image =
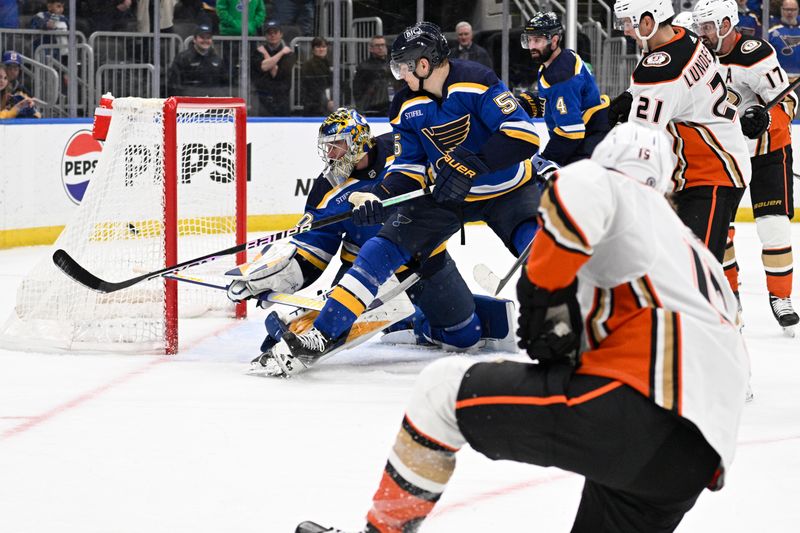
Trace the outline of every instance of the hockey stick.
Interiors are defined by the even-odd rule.
[[[268,290],[254,297],[256,300],[287,305],[303,309],[320,311],[324,305],[324,300],[302,296],[294,294],[272,291]],[[218,290],[227,291],[228,285],[213,282],[213,281],[195,276],[188,276],[178,273],[164,275],[165,278]]]
[[[171,274],[216,260],[221,257],[262,246],[296,235],[311,231],[349,219],[353,215],[350,211],[317,221],[309,222],[238,245],[218,251],[168,267],[125,280],[117,282],[110,282],[101,279],[84,268],[64,250],[58,248],[53,255],[53,260],[57,267],[68,276],[77,282],[92,290],[103,293],[110,293],[130,287],[139,283]],[[431,190],[421,189],[381,201],[384,206],[394,205],[429,194]]]
[[[782,101],[785,97],[796,89],[800,84],[800,76],[794,82],[790,83],[788,87],[782,91],[779,95],[774,98],[764,106],[765,111],[769,111],[773,107]]]
[[[287,293],[271,291],[267,291],[254,297],[257,300],[287,305],[303,309],[320,311],[324,306],[326,298],[314,298]],[[375,298],[365,311],[377,308],[406,290],[419,280],[419,275],[414,273],[381,296]],[[227,291],[228,286],[195,276],[188,276],[177,273],[163,275],[163,277],[223,291]]]
[[[533,241],[531,241],[515,261],[512,265],[507,274],[501,279],[486,265],[481,263],[475,265],[473,269],[473,276],[477,283],[488,293],[492,296],[496,296],[507,284],[520,267],[527,259],[530,253]]]

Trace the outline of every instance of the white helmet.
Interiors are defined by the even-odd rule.
[[[663,193],[667,191],[673,169],[671,146],[666,134],[660,130],[652,129],[630,121],[618,125],[607,134],[603,141],[598,144],[594,150],[591,159],[602,166],[625,174]]]
[[[693,21],[698,35],[702,37],[704,34],[701,29],[701,24],[710,22],[714,24],[716,36],[718,40],[715,48],[715,52],[719,52],[721,48],[723,39],[731,33],[739,22],[738,9],[738,3],[734,0],[700,0],[696,5],[693,11]],[[720,34],[720,29],[725,18],[730,19],[730,28],[724,35]]]
[[[617,29],[624,30],[625,23],[625,19],[629,19],[631,25],[638,39],[642,41],[646,48],[647,40],[654,36],[659,24],[667,20],[675,14],[672,2],[671,0],[616,0],[614,4],[614,14],[616,19]],[[656,23],[651,33],[646,36],[642,36],[639,32],[639,26],[641,18],[644,13],[650,13]]]
[[[675,26],[679,26],[689,30],[694,31],[693,26],[693,13],[690,11],[683,11],[678,14],[674,17],[672,24]]]

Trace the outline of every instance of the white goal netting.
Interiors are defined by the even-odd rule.
[[[235,136],[236,112],[232,107],[178,107],[176,124],[177,140],[177,170],[165,178],[164,138],[165,134],[164,99],[121,98],[114,101],[111,125],[103,151],[81,204],[52,248],[62,248],[88,270],[106,281],[118,281],[166,267],[165,236],[176,231],[178,262],[236,245],[237,200],[236,189],[237,164]],[[163,353],[170,325],[166,317],[168,296],[165,279],[151,280],[111,294],[96,293],[74,282],[55,267],[49,254],[22,282],[17,292],[16,307],[0,334],[0,344],[31,350],[100,350]],[[180,316],[231,315],[235,312],[224,292],[179,282],[178,305]],[[233,255],[187,271],[187,275],[217,274],[236,265]],[[177,183],[177,217],[165,216],[165,179]]]

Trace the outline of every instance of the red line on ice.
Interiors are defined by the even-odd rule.
[[[98,387],[80,395],[45,412],[39,415],[33,416],[26,421],[3,431],[0,435],[0,441],[5,440],[23,433],[30,429],[34,428],[60,414],[77,407],[97,397],[110,390],[131,380],[131,379],[147,372],[155,366],[164,362],[171,361],[167,358],[158,358],[137,369],[133,370],[114,379]]]

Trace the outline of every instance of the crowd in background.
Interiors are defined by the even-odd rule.
[[[315,0],[248,0],[248,35],[264,38],[259,44],[253,45],[249,56],[251,97],[250,114],[255,116],[326,115],[333,107],[332,45],[325,37],[315,36]],[[189,40],[185,50],[176,55],[168,69],[162,95],[217,96],[237,95],[230,89],[238,84],[237,66],[221,55],[214,46],[214,36],[240,36],[242,0],[160,0],[160,33],[176,33]],[[388,52],[392,40],[376,34],[369,42],[369,57],[355,67],[354,72],[342,76],[340,92],[342,102],[354,104],[365,115],[386,116],[391,99],[400,86],[388,70]],[[153,0],[78,0],[75,27],[86,36],[98,31],[149,33],[153,30]],[[67,45],[65,35],[69,22],[63,0],[0,0],[0,28],[36,29],[45,33],[35,37],[38,43]],[[771,2],[770,40],[784,69],[792,76],[800,76],[800,26],[798,22],[798,0],[776,0]],[[1,118],[37,116],[35,96],[20,81],[20,69],[25,58],[13,50],[3,50],[3,68],[0,72]],[[475,42],[473,29],[468,22],[462,21],[444,30],[452,35],[451,56],[481,63],[500,72],[489,51]],[[761,0],[737,0],[740,7],[740,27],[744,33],[761,34]],[[513,70],[509,85],[527,89],[534,80],[532,65],[528,62]],[[312,38],[309,58],[300,62],[289,43],[297,36]],[[290,89],[294,65],[299,67],[299,108],[290,104]],[[587,63],[591,63],[588,37],[578,33],[578,52]],[[65,64],[66,54],[63,48],[58,59]],[[683,7],[691,10],[692,0],[687,0]]]

